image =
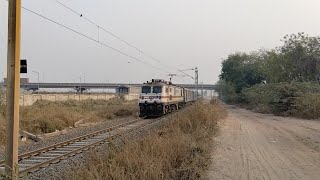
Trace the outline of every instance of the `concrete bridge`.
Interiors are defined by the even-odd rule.
[[[80,90],[81,86],[81,90],[94,89],[116,89],[119,87],[141,86],[144,84],[119,83],[69,83],[21,83],[21,88],[28,90],[38,90],[38,88],[43,89],[56,89],[54,88],[61,89],[71,89]],[[215,85],[209,84],[199,84],[199,89],[200,91],[203,87],[203,90],[215,90]],[[187,88],[194,89],[197,87],[193,84],[178,84],[176,85],[182,87]],[[0,86],[6,86],[6,84],[0,82]]]

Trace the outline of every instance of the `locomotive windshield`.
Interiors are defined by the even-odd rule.
[[[154,86],[153,89],[153,93],[162,93],[162,86]]]
[[[142,93],[151,93],[151,86],[142,86]]]

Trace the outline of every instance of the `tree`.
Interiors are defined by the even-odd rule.
[[[320,37],[310,37],[301,32],[296,35],[294,34],[290,35],[286,35],[283,40],[284,44],[282,47],[278,48],[281,53],[290,61],[286,62],[291,65],[292,75],[291,79],[295,81],[316,81],[319,76],[319,72],[320,68],[319,66],[320,62]]]
[[[291,82],[294,78],[293,77],[293,65],[285,55],[276,51],[277,50],[272,50],[268,51],[264,51],[261,53],[262,59],[260,63],[261,63],[261,71],[265,78],[266,82],[267,83],[268,83]]]
[[[245,88],[258,84],[262,83],[265,79],[261,71],[259,61],[260,63],[260,57],[259,53],[252,53],[248,55],[249,54],[243,53],[236,53],[228,56],[228,58],[223,61],[222,64],[222,72],[220,76],[220,80],[224,80],[228,83],[232,83],[235,87],[235,89],[236,93],[240,93],[243,88]]]

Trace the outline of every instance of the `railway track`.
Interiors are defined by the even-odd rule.
[[[130,121],[101,130],[66,141],[52,145],[33,151],[22,154],[19,155],[18,167],[19,171],[19,176],[22,177],[30,173],[38,170],[51,164],[53,164],[70,157],[83,152],[96,146],[103,144],[110,143],[110,139],[111,140],[124,134],[145,126],[158,120],[164,117],[156,119],[139,119]],[[4,169],[5,162],[0,160],[0,171]]]

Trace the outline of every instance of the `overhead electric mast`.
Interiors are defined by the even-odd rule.
[[[198,68],[196,67],[191,69],[179,70],[179,71],[189,76],[193,79],[195,80],[195,84],[197,96],[198,94],[199,83]],[[195,77],[193,77],[185,73],[184,71],[191,71],[189,70],[194,70],[195,72]]]
[[[195,70],[195,81],[196,91],[197,96],[198,95],[199,81],[198,72],[198,68],[197,67],[193,70]]]

